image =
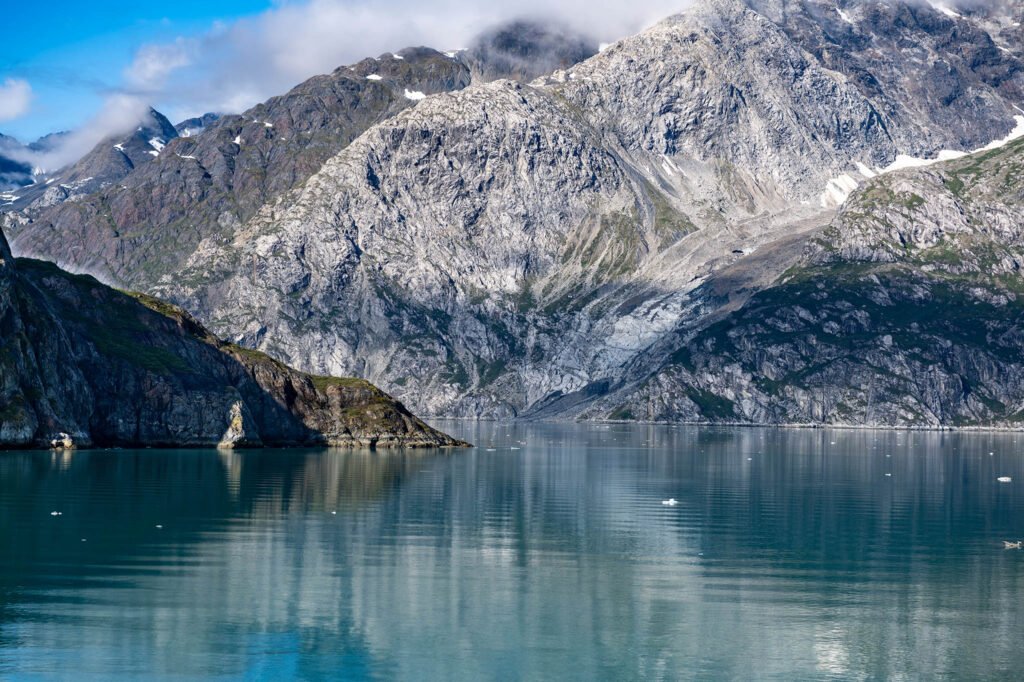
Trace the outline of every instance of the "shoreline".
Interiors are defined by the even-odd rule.
[[[988,426],[920,425],[873,425],[806,423],[768,423],[734,422],[681,421],[602,420],[596,420],[516,419],[427,416],[421,419],[442,422],[519,423],[526,424],[569,424],[663,426],[689,426],[743,428],[776,428],[816,430],[839,430],[862,431],[878,430],[887,431],[952,432],[1024,433],[1024,426],[992,425]]]

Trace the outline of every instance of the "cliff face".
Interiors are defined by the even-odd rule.
[[[260,353],[222,343],[181,310],[145,296],[127,294],[108,288],[89,276],[72,275],[42,261],[13,260],[5,240],[0,238],[0,446],[27,447],[45,445],[60,432],[68,433],[76,444],[102,446],[248,446],[269,445],[452,446],[460,443],[428,427],[391,398],[364,380],[306,376]]]

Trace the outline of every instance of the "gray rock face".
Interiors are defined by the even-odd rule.
[[[434,98],[374,127],[317,173],[304,189],[263,210],[226,243],[203,242],[182,271],[155,288],[198,311],[220,331],[243,331],[237,339],[320,372],[353,373],[381,382],[426,412],[474,416],[591,414],[585,405],[630,390],[677,349],[679,330],[696,329],[737,307],[795,262],[801,247],[796,237],[828,222],[819,200],[830,178],[855,168],[885,166],[899,153],[924,154],[921,146],[900,147],[896,133],[909,140],[947,115],[914,110],[913,96],[895,86],[869,93],[801,48],[784,27],[738,2],[718,1],[663,22],[639,36],[622,41],[582,64],[524,87],[497,82]],[[992,140],[1008,133],[1012,109],[998,89],[990,89]],[[975,140],[950,129],[939,145],[962,148]],[[900,50],[889,49],[889,63],[899,61]]]

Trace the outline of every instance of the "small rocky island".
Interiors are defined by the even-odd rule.
[[[148,296],[117,291],[89,276],[71,274],[48,262],[13,258],[5,237],[0,233],[0,447],[152,446],[157,447],[251,447],[268,446],[455,447],[468,445],[434,429],[415,417],[399,402],[363,379],[312,376],[295,370],[261,353],[230,344],[211,334],[184,310]]]

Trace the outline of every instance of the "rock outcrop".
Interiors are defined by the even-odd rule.
[[[416,419],[399,403],[363,380],[311,376],[291,369],[265,355],[219,341],[182,310],[146,296],[123,293],[104,286],[89,276],[71,275],[46,262],[13,259],[4,238],[0,239],[0,447],[138,446],[206,446],[309,445],[437,447],[463,445]]]

